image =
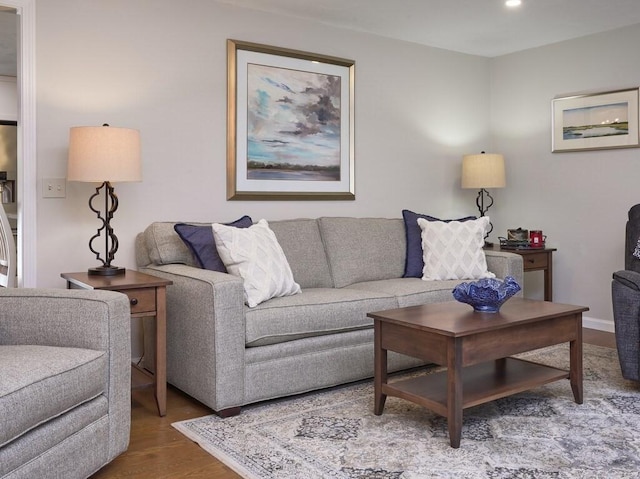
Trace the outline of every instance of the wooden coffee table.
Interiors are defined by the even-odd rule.
[[[375,415],[382,415],[387,395],[405,399],[421,405],[447,418],[451,446],[456,448],[460,446],[463,409],[521,392],[550,382],[569,378],[575,402],[579,404],[583,402],[582,339],[582,312],[589,311],[586,307],[517,298],[512,298],[503,305],[499,313],[477,313],[468,305],[454,301],[369,313],[374,320],[375,342]],[[387,382],[387,351],[393,351],[448,367],[441,372],[391,383]],[[569,371],[508,356],[564,342],[570,342]]]

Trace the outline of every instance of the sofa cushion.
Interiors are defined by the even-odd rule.
[[[402,277],[404,271],[406,247],[403,219],[367,218],[324,217],[319,219],[320,231],[326,248],[329,264],[335,287],[340,288],[357,282],[396,278]]]
[[[189,248],[197,261],[200,267],[209,270],[223,272],[227,272],[223,262],[220,257],[216,248],[211,225],[201,225],[182,223],[178,223],[173,226],[175,231]],[[252,219],[246,215],[233,222],[225,224],[228,226],[247,228],[253,224]]]
[[[475,216],[464,217],[456,220],[441,220],[435,217],[428,215],[416,213],[406,209],[402,211],[405,229],[406,239],[406,256],[404,277],[409,278],[422,278],[424,265],[421,233],[423,233],[417,221],[418,217],[431,221],[443,221],[447,222],[454,221],[465,221],[477,219]]]
[[[144,242],[151,262],[158,265],[171,264],[184,264],[197,267],[199,266],[197,261],[187,246],[174,229],[175,222],[154,222],[145,229],[144,233]]]
[[[396,297],[399,308],[429,303],[453,301],[452,291],[454,287],[462,282],[461,280],[424,281],[420,278],[399,278],[394,279],[357,283],[350,285],[345,288],[361,290],[382,294],[392,295]]]
[[[388,294],[348,289],[311,288],[303,290],[299,295],[273,299],[246,312],[246,343],[247,347],[273,344],[303,338],[372,327],[373,321],[365,315],[369,312],[397,308],[396,298]]]
[[[324,287],[331,288],[333,284],[329,270],[329,266],[320,234],[320,230],[316,219],[294,219],[269,222],[269,226],[275,234],[286,256],[296,281],[303,288],[320,288]]]
[[[448,223],[442,222],[433,222],[418,218],[418,223],[422,230],[422,236],[424,261],[423,280],[471,279],[492,278],[496,275],[488,271],[484,249],[484,238],[489,226],[489,218],[485,216],[478,219],[464,222],[454,221]]]
[[[105,377],[108,373],[108,358],[106,352],[84,349],[63,347],[20,345],[0,346],[0,415],[3,419],[0,431],[0,446],[4,445],[39,425],[48,421],[104,393]]]
[[[269,227],[266,220],[262,219],[257,223],[245,229],[215,223],[212,225],[216,247],[229,273],[243,278],[244,295],[246,304],[250,307],[254,307],[262,302],[272,298],[300,293],[300,287],[294,280],[290,267],[274,233]]]

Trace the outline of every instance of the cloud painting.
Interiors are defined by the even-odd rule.
[[[340,77],[312,72],[248,63],[247,71],[247,179],[340,181],[341,147],[341,88]]]

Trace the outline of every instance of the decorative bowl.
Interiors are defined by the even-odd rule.
[[[476,281],[457,285],[453,290],[453,296],[458,301],[471,305],[475,311],[480,312],[496,313],[505,302],[516,293],[521,290],[521,287],[513,277],[507,276],[504,281],[494,278],[486,278]]]

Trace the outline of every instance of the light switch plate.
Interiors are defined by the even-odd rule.
[[[66,178],[49,178],[42,180],[42,198],[62,198],[66,197]]]

